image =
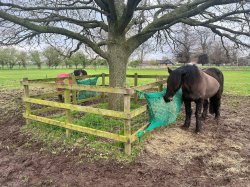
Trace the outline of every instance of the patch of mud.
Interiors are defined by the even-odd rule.
[[[183,175],[186,179],[187,185],[190,184],[209,186],[222,186],[226,185],[239,186],[250,186],[250,128],[250,122],[249,118],[250,104],[249,97],[239,97],[227,96],[223,98],[221,120],[218,126],[211,115],[204,125],[204,129],[203,133],[198,135],[194,133],[195,124],[195,118],[192,119],[192,124],[189,130],[183,130],[178,127],[183,122],[180,122],[174,127],[165,128],[159,129],[152,133],[153,134],[152,138],[145,147],[143,158],[144,162],[153,168],[163,168],[167,166],[176,173]],[[233,106],[236,102],[237,107]]]
[[[0,93],[1,91],[0,98],[0,127],[1,129],[2,125],[14,124],[19,123],[17,124],[22,124],[23,120],[21,115],[23,106],[21,95],[21,91],[13,91],[2,90],[1,88]]]
[[[249,118],[250,97],[244,97],[224,96],[222,104],[222,116],[219,126],[210,115],[204,126],[203,134],[194,134],[194,119],[192,119],[192,124],[189,130],[183,130],[178,127],[183,123],[183,119],[177,124],[169,127],[161,128],[151,132],[152,136],[146,142],[145,148],[137,159],[131,163],[119,163],[116,161],[90,161],[85,157],[84,150],[75,149],[58,152],[48,151],[41,142],[32,140],[32,137],[20,133],[20,126],[24,124],[22,113],[23,106],[21,98],[22,96],[22,91],[18,90],[11,91],[1,90],[0,102],[0,186],[113,186],[212,186],[229,186],[244,187],[249,186],[250,182],[250,116]]]

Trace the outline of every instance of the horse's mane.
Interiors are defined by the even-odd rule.
[[[185,82],[193,84],[191,83],[193,83],[201,78],[201,74],[200,72],[201,70],[195,65],[188,65],[180,67],[182,68],[182,79],[185,79]]]
[[[179,89],[183,80],[186,82],[194,83],[197,79],[198,81],[200,77],[200,69],[195,65],[186,65],[181,67],[180,67],[175,70],[171,73],[170,77],[169,77],[171,82],[178,85],[178,89]]]

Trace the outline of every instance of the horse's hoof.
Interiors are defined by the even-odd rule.
[[[197,135],[201,134],[201,130],[195,130],[195,132]]]
[[[215,118],[216,124],[219,125],[220,123],[220,119],[219,118]]]
[[[181,128],[185,130],[186,130],[190,127],[187,125],[182,125]]]
[[[204,116],[202,116],[201,119],[202,121],[206,121],[206,117]]]
[[[195,129],[195,133],[197,134],[201,134],[201,130],[202,131],[199,127],[198,129]]]

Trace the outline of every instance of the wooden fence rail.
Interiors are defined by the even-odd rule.
[[[134,85],[130,88],[120,88],[106,87],[104,78],[110,75],[102,73],[102,74],[85,76],[85,78],[100,76],[102,79],[101,86],[89,86],[77,85],[75,81],[77,77],[65,78],[62,79],[68,80],[63,84],[56,84],[55,81],[59,79],[56,78],[28,80],[28,78],[24,78],[21,83],[24,87],[24,92],[25,112],[24,116],[28,124],[32,120],[42,122],[48,124],[55,125],[66,129],[66,136],[69,136],[72,130],[86,133],[122,142],[124,143],[125,153],[129,155],[131,154],[131,143],[137,140],[136,133],[143,129],[148,125],[143,125],[132,134],[131,127],[131,120],[135,117],[143,113],[147,110],[147,106],[145,105],[133,110],[130,109],[132,95],[135,95],[135,102],[137,99],[135,90],[143,91],[158,86],[161,91],[162,87],[165,82],[167,81],[162,79],[166,76],[150,75],[141,75],[135,74],[126,76],[130,78],[134,78]],[[73,124],[72,111],[76,111],[95,114],[112,117],[124,120],[124,135],[122,135],[81,126]],[[115,93],[124,95],[124,111],[117,111],[86,106],[76,105],[79,103],[105,97],[104,93]],[[65,121],[63,122],[45,117],[39,116],[39,114],[55,110],[58,109],[65,111]],[[46,93],[38,95],[30,96],[29,91],[30,86],[49,88],[55,90],[59,88],[65,89],[63,91],[51,93]],[[101,96],[85,99],[81,101],[76,101],[76,91],[81,91],[81,90],[101,92]],[[142,86],[138,86],[138,80],[141,78],[156,78],[158,81]],[[60,103],[55,101],[44,100],[48,97],[56,96],[58,94],[64,94],[64,103]],[[31,110],[31,104],[37,104],[45,107],[35,110]],[[74,81],[72,85],[69,84],[69,79]],[[73,98],[71,103],[71,94]]]

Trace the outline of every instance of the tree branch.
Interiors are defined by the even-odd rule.
[[[104,58],[108,59],[107,58],[107,54],[98,47],[96,43],[93,42],[83,35],[70,31],[66,29],[57,27],[49,26],[45,26],[37,25],[31,22],[19,17],[12,15],[0,10],[0,16],[1,18],[12,22],[16,24],[18,24],[30,30],[37,31],[35,32],[42,33],[55,33],[63,35],[79,41],[81,41],[91,48],[98,54]]]
[[[83,21],[71,18],[64,16],[63,16],[56,14],[51,14],[50,16],[42,18],[27,18],[26,20],[28,21],[40,23],[48,23],[54,21],[54,22],[61,21],[66,21],[70,23],[77,24],[75,25],[81,26],[85,28],[95,28],[99,27],[105,31],[107,32],[108,30],[108,26],[103,22],[95,20],[85,21]]]
[[[17,37],[17,36],[6,39],[3,39],[1,42],[0,40],[0,45],[10,46],[12,45],[16,45],[28,39],[34,38],[36,36],[40,34],[36,32],[34,32],[26,34],[21,37]],[[8,41],[5,41],[6,40]]]
[[[141,0],[128,0],[127,5],[124,11],[123,12],[122,16],[119,22],[118,30],[121,32],[123,32],[131,20],[133,16],[135,10],[138,5],[139,4]]]
[[[103,10],[105,11],[107,16],[109,19],[109,21],[114,22],[117,20],[117,17],[114,4],[114,0],[94,0],[97,5]]]
[[[134,10],[146,10],[161,9],[173,9],[177,8],[177,6],[172,4],[159,4],[161,5],[146,6],[147,7],[143,6],[138,7]]]
[[[202,24],[204,23],[193,19],[183,19],[182,22],[191,26],[201,26],[209,28],[213,32],[219,36],[221,37],[225,37],[234,42],[243,46],[250,47],[250,45],[246,43],[244,43],[239,40],[235,37],[233,37],[226,33],[223,33],[217,29],[220,29],[226,31],[233,34],[240,35],[244,35],[250,37],[250,33],[249,32],[237,31],[231,29],[216,25],[210,24]]]
[[[200,14],[204,11],[212,6],[219,5],[230,4],[238,2],[237,0],[196,0],[188,4],[188,3],[181,5],[173,10],[173,11],[155,19],[139,33],[138,34],[133,36],[127,40],[127,45],[132,52],[135,49],[140,45],[146,40],[153,36],[156,32],[162,29],[167,29],[174,24],[178,23],[182,19],[192,17]]]
[[[93,6],[58,6],[54,7],[46,6],[27,7],[26,7],[11,3],[6,3],[0,2],[0,6],[4,6],[12,8],[15,8],[23,11],[27,11],[42,10],[53,10],[57,11],[62,10],[93,10],[103,14],[106,14],[106,12],[99,9]]]

